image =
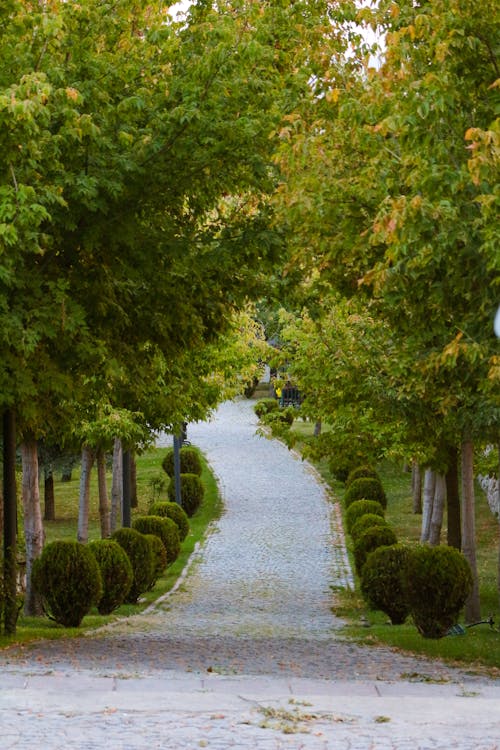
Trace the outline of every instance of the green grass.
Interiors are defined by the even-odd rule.
[[[23,643],[46,638],[51,639],[73,637],[121,617],[138,613],[172,588],[176,583],[197,543],[203,541],[210,523],[221,515],[222,505],[216,481],[204,459],[202,479],[205,486],[205,496],[201,507],[190,520],[190,532],[182,544],[179,556],[165,571],[152,590],[142,595],[139,603],[135,605],[123,605],[108,616],[100,616],[95,609],[84,619],[80,628],[64,628],[44,617],[39,618],[19,616],[15,636],[0,635],[0,648],[17,643]],[[167,500],[168,477],[160,467],[166,449],[151,449],[137,457],[137,487],[138,507],[132,509],[132,519],[138,515],[145,514],[153,500]],[[44,523],[47,542],[59,539],[76,539],[78,514],[79,471],[74,470],[71,482],[55,481],[56,521]],[[97,484],[97,478],[93,471],[92,481],[89,526],[89,540],[100,538]],[[166,480],[160,495],[153,488],[151,480],[163,476]],[[108,488],[111,480],[109,476]]]
[[[401,650],[440,659],[474,668],[485,667],[491,672],[500,667],[500,609],[497,583],[500,528],[498,523],[491,513],[485,496],[480,488],[476,486],[476,522],[477,560],[480,585],[481,619],[487,619],[491,614],[495,622],[495,629],[486,624],[467,629],[465,635],[449,636],[436,640],[423,638],[409,620],[406,625],[396,626],[390,624],[386,615],[380,612],[369,610],[359,592],[359,583],[356,579],[356,592],[335,591],[334,612],[349,622],[342,632],[357,641],[368,645],[382,643]],[[403,542],[418,542],[420,537],[421,517],[412,512],[411,475],[400,466],[385,462],[377,467],[388,498],[386,518],[393,527],[399,540]],[[325,459],[315,465],[332,490],[333,497],[341,502],[345,491],[344,484],[336,480],[331,474]],[[302,444],[312,438],[313,424],[297,421],[293,427],[299,441],[296,447],[299,451]],[[348,551],[354,571],[351,539],[347,537]],[[442,543],[446,543],[446,512],[443,522]]]

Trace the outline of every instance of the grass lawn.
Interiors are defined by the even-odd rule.
[[[400,626],[391,625],[384,613],[369,610],[359,592],[358,585],[356,592],[335,592],[334,613],[347,619],[350,624],[344,629],[345,634],[362,643],[368,644],[383,643],[403,650],[473,666],[484,666],[500,675],[500,609],[497,583],[500,536],[500,527],[490,510],[485,496],[480,487],[476,485],[476,524],[478,572],[479,576],[482,619],[493,616],[495,627],[484,624],[468,629],[465,635],[451,636],[436,640],[423,638],[411,622]],[[411,475],[400,466],[385,463],[376,467],[388,498],[386,519],[393,526],[399,541],[419,542],[421,517],[412,513]],[[342,501],[345,490],[344,485],[333,477],[328,468],[328,464],[325,459],[316,466],[331,488],[334,499]],[[296,421],[293,428],[301,441],[312,440],[313,424]],[[348,552],[354,569],[351,539],[347,537]],[[442,543],[446,543],[446,513],[443,523]]]
[[[56,638],[80,635],[83,631],[102,625],[119,617],[139,612],[173,587],[184,568],[197,543],[203,541],[210,522],[220,516],[222,509],[217,483],[204,460],[202,479],[205,486],[205,496],[201,507],[190,520],[190,532],[182,544],[180,554],[175,562],[170,565],[151,591],[142,594],[138,605],[123,605],[108,616],[101,616],[95,610],[85,617],[80,628],[64,628],[46,618],[26,618],[21,613],[17,625],[16,634],[12,636],[0,635],[0,647],[12,644],[37,640],[41,638]],[[132,518],[146,513],[151,503],[156,500],[167,500],[168,477],[160,466],[166,449],[151,449],[137,457],[137,489],[138,507],[132,509]],[[76,539],[77,531],[79,486],[79,470],[75,469],[70,482],[62,482],[56,478],[55,489],[56,521],[44,522],[47,543],[57,539]],[[100,538],[97,484],[97,474],[94,469],[92,477],[89,529],[89,540]],[[158,480],[164,480],[164,486],[158,495]],[[109,475],[108,489],[112,483]]]

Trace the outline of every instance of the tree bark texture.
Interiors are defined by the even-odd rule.
[[[446,480],[444,475],[440,474],[436,474],[435,483],[435,488],[429,537],[429,543],[433,546],[439,545],[441,540],[441,533],[444,511],[446,500]]]
[[[5,634],[15,634],[18,614],[16,597],[17,591],[17,502],[16,479],[16,424],[15,415],[12,410],[7,410],[3,416],[3,488],[4,510],[3,545],[4,550],[3,561],[3,621]]]
[[[99,450],[97,453],[98,490],[99,500],[99,508],[101,535],[102,539],[106,539],[111,536],[110,527],[110,508],[106,480],[106,457],[103,450]]]
[[[423,509],[421,531],[421,536],[420,540],[423,544],[429,540],[432,515],[432,511],[435,491],[435,483],[436,475],[434,470],[428,468],[425,472],[424,479],[424,494]]]
[[[26,588],[24,606],[24,611],[27,616],[37,616],[43,613],[40,599],[34,591],[31,583],[33,563],[41,554],[44,542],[44,533],[42,521],[39,484],[38,459],[37,441],[31,438],[24,441],[21,447],[22,465],[22,494],[24,521],[25,549],[26,561]]]
[[[112,534],[121,522],[122,494],[123,481],[122,458],[122,446],[120,438],[116,438],[114,442],[113,457],[112,482],[111,495],[111,506],[110,529]]]
[[[82,543],[86,543],[88,540],[89,508],[90,504],[90,486],[91,472],[94,461],[94,453],[88,446],[84,446],[82,450],[80,485],[79,500],[79,510],[78,523],[77,540]]]
[[[448,469],[446,476],[447,502],[447,544],[457,549],[461,550],[461,515],[459,485],[459,470],[458,451],[456,447],[452,446],[449,450]]]
[[[465,606],[465,619],[468,624],[480,619],[480,608],[479,587],[476,556],[475,525],[475,497],[474,490],[473,457],[474,450],[472,441],[466,440],[462,443],[462,530],[462,552],[470,564],[473,580],[473,588]]]
[[[413,513],[417,515],[422,514],[422,478],[421,467],[415,459],[412,463],[412,486],[413,508]]]
[[[46,468],[44,471],[44,521],[55,521],[55,504],[54,481],[54,476],[51,468]]]

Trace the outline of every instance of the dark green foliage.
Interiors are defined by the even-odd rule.
[[[159,537],[163,544],[166,551],[168,564],[172,563],[178,556],[180,551],[180,541],[178,528],[175,522],[171,518],[152,515],[140,516],[133,520],[132,527],[143,534],[153,534]]]
[[[152,589],[167,567],[167,553],[164,544],[158,536],[154,534],[146,534],[144,535],[150,544],[153,558],[152,576],[148,590]]]
[[[354,480],[361,478],[375,478],[380,481],[379,476],[375,469],[367,465],[359,466],[351,470],[345,482],[346,488],[350,486]]]
[[[358,539],[354,543],[354,556],[356,571],[360,575],[369,553],[374,551],[377,547],[393,545],[397,543],[397,539],[395,533],[391,527],[387,525],[386,527],[373,526],[362,533]]]
[[[88,547],[96,559],[100,569],[103,587],[103,593],[97,605],[98,612],[103,615],[109,614],[122,604],[125,600],[132,584],[133,578],[132,565],[124,549],[115,541],[111,539],[103,539],[89,542]]]
[[[420,633],[427,638],[441,638],[446,634],[451,626],[457,622],[460,613],[471,590],[473,581],[470,566],[463,554],[454,548],[446,546],[433,547],[421,545],[411,549],[405,569],[405,577],[404,581],[407,599],[414,622]]]
[[[33,563],[32,582],[35,591],[41,596],[45,610],[50,617],[65,627],[78,627],[83,618],[100,599],[104,590],[99,567],[96,559],[88,547],[75,541],[55,541],[46,545],[40,557]]]
[[[383,546],[379,547],[369,554],[361,572],[361,591],[368,605],[373,609],[380,610],[389,616],[392,623],[396,625],[404,623],[410,613],[404,582],[404,571],[409,553],[409,547],[400,543],[389,546]]]
[[[384,510],[380,503],[376,501],[363,499],[352,502],[346,510],[344,518],[347,532],[350,534],[354,523],[362,516],[366,514],[376,514],[383,518],[384,518]]]
[[[195,474],[186,473],[180,475],[181,485],[181,492],[182,506],[188,517],[192,517],[196,512],[202,503],[204,495],[204,486],[200,477]],[[168,495],[171,502],[175,501],[175,483],[172,478],[168,488]]]
[[[157,502],[152,505],[149,510],[150,515],[154,515],[158,516],[171,518],[177,525],[181,543],[185,539],[190,529],[188,516],[182,507],[175,502],[166,501],[164,502]]]
[[[278,410],[279,406],[278,400],[273,398],[266,398],[258,400],[254,407],[254,411],[259,419],[268,414],[274,411]]]
[[[344,497],[345,508],[348,508],[352,502],[362,499],[367,499],[374,500],[380,503],[384,509],[387,507],[387,498],[381,483],[379,479],[368,477],[361,477],[353,481],[347,490]]]
[[[355,542],[366,530],[375,526],[381,527],[385,527],[389,526],[386,520],[378,514],[374,514],[368,513],[358,518],[351,528],[351,536]]]
[[[201,477],[202,471],[202,463],[198,452],[194,447],[184,446],[179,450],[180,460],[180,470],[182,474],[195,474]],[[162,467],[169,477],[174,477],[174,452],[173,448],[169,448],[162,462]]]
[[[113,533],[112,537],[125,551],[128,556],[132,566],[133,575],[133,579],[131,587],[125,601],[128,603],[136,603],[139,596],[148,589],[153,576],[153,556],[151,546],[149,542],[144,535],[135,529],[129,528],[122,528],[117,530]]]

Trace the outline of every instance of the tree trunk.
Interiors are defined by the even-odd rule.
[[[422,514],[422,479],[421,468],[417,461],[413,460],[412,465],[412,486],[413,508],[413,513],[418,515]]]
[[[430,527],[429,541],[430,545],[435,546],[439,545],[441,540],[441,533],[444,510],[446,499],[446,480],[444,475],[440,474],[436,474],[434,499]]]
[[[90,506],[90,487],[91,471],[94,460],[94,455],[92,450],[86,445],[82,450],[80,485],[79,502],[78,530],[77,535],[77,540],[82,543],[86,543],[88,540],[89,504]]]
[[[471,567],[473,579],[473,588],[465,606],[465,619],[468,624],[480,619],[480,608],[479,587],[476,558],[475,529],[475,501],[473,467],[473,442],[466,439],[462,444],[462,550]]]
[[[53,472],[51,468],[44,468],[44,521],[55,521],[55,505],[54,482]]]
[[[130,490],[131,494],[131,508],[138,508],[137,483],[137,470],[135,453],[131,452],[130,457],[130,480],[131,486]]]
[[[123,481],[122,460],[122,447],[120,438],[116,438],[114,442],[112,478],[111,501],[111,507],[110,530],[112,534],[115,531],[119,523],[121,524],[122,492]]]
[[[458,450],[454,445],[449,448],[448,470],[446,474],[447,508],[447,544],[460,550],[461,548],[461,518],[460,505],[459,482]]]
[[[321,420],[317,420],[315,423],[314,430],[314,437],[318,437],[321,435],[322,427],[322,422]]]
[[[24,607],[25,614],[29,616],[42,615],[43,611],[39,597],[35,593],[31,584],[31,578],[33,563],[41,554],[43,548],[44,538],[40,500],[37,441],[31,438],[24,441],[21,447],[22,465],[22,496],[24,516],[24,528],[26,551],[26,589]]]
[[[423,509],[420,541],[424,543],[429,540],[432,515],[432,511],[435,491],[435,485],[436,473],[431,469],[426,469],[424,477],[424,494]]]
[[[15,416],[13,410],[7,410],[3,416],[3,488],[4,510],[3,547],[3,621],[5,634],[15,634],[18,614],[16,597],[17,589],[17,503],[16,480],[16,431]]]
[[[131,469],[130,471],[131,463],[130,450],[124,450],[122,457],[122,523],[124,528],[130,528],[131,524]]]
[[[97,453],[98,490],[99,498],[99,507],[101,534],[102,539],[106,539],[110,537],[110,508],[109,504],[106,480],[106,457],[103,450],[99,450]]]
[[[499,524],[500,522],[500,442],[498,448],[498,471],[497,478],[498,476],[497,489],[497,495],[498,493],[497,502],[497,507],[499,510]],[[499,597],[499,605],[500,603],[500,548],[499,546],[498,567],[498,581],[497,585]]]

